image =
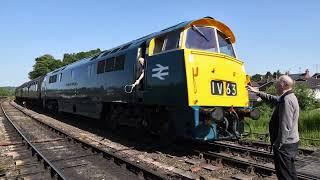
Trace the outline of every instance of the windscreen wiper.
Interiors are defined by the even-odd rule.
[[[194,25],[192,25],[192,29],[200,34],[205,40],[209,41],[209,39],[201,32],[199,28]]]

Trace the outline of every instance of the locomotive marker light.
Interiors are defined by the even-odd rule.
[[[239,109],[238,111],[238,115],[241,116],[245,117],[249,117],[253,120],[258,120],[260,118],[260,114],[261,114],[260,110],[256,108],[247,108],[243,109]]]
[[[222,122],[224,120],[225,116],[225,110],[224,112],[223,108],[219,107],[214,107],[216,108],[202,108],[201,107],[200,112],[210,119],[212,119],[216,122]]]
[[[223,121],[224,117],[224,110],[222,108],[218,107],[216,108],[215,108],[212,110],[210,114],[212,118],[213,119],[218,122],[219,122]]]

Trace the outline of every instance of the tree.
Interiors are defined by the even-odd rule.
[[[318,105],[315,96],[314,92],[310,89],[308,87],[306,83],[300,83],[302,84],[297,84],[294,89],[294,93],[296,96],[298,100],[301,110],[309,110],[317,108]],[[268,88],[267,87],[266,93],[276,95],[276,90],[275,85],[273,85]]]
[[[273,80],[274,79],[277,79],[278,77],[276,72],[275,71],[272,75]]]
[[[30,79],[34,79],[38,77],[46,75],[47,73],[55,70],[61,67],[77,61],[81,59],[87,58],[101,52],[101,50],[99,49],[94,49],[96,50],[92,50],[85,52],[73,53],[67,54],[69,53],[65,53],[62,61],[54,58],[52,55],[46,54],[35,59],[35,63],[33,66],[33,70],[29,73],[29,77]]]
[[[268,79],[272,77],[272,75],[270,71],[268,71],[265,76],[265,79]]]
[[[62,67],[63,63],[59,60],[54,59],[54,57],[48,54],[41,56],[36,58],[35,61],[37,62],[33,65],[33,69],[30,73],[29,71],[29,77],[30,79],[34,79],[40,76],[42,76],[48,73],[49,72],[61,67]]]
[[[282,75],[280,71],[281,70],[277,70],[276,74],[278,78],[279,77]]]
[[[63,55],[63,59],[62,61],[64,65],[67,65],[77,61],[81,59],[87,58],[101,52],[102,51],[98,48],[99,49],[91,50],[86,52],[72,53],[66,53]]]
[[[252,76],[251,79],[251,80],[256,82],[262,80],[262,78],[263,76],[259,74],[256,74]]]
[[[295,86],[294,92],[299,102],[299,105],[302,110],[310,110],[316,108],[317,100],[316,100],[314,92],[310,89],[308,87],[306,83],[302,83]]]
[[[280,70],[278,70],[272,74],[273,79],[276,79],[280,77],[281,75],[281,74]]]
[[[14,94],[14,88],[4,87],[0,87],[0,96],[13,96]]]

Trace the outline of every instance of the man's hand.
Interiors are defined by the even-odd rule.
[[[247,88],[247,90],[254,93],[258,93],[260,91],[256,88],[252,87],[248,85]]]
[[[134,84],[132,85],[134,86],[138,85],[140,82],[141,81],[136,80]]]

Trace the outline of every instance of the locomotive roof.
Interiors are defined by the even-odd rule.
[[[169,32],[177,30],[184,29],[188,28],[193,25],[210,25],[214,26],[221,31],[228,37],[229,37],[232,43],[236,42],[235,41],[235,37],[233,33],[229,27],[223,23],[211,17],[207,16],[208,17],[201,18],[196,20],[186,21],[180,23],[170,27],[162,30],[158,32],[153,33],[138,39],[131,41],[131,43],[135,43],[147,40],[152,38],[166,33]]]
[[[169,32],[188,28],[194,25],[196,26],[207,25],[211,25],[215,27],[225,34],[228,38],[229,37],[231,42],[234,43],[235,41],[235,37],[233,33],[229,27],[223,23],[211,17],[207,16],[208,17],[201,18],[196,20],[186,21],[180,23],[170,27],[154,33],[152,33],[143,37],[137,39],[121,45],[104,51],[92,57],[92,61],[93,59],[97,59],[100,57],[105,56],[105,54],[110,54],[114,51],[116,52],[123,49],[123,47],[133,47],[141,44],[141,43],[151,39],[155,37]]]
[[[218,21],[211,17],[206,17],[195,20],[187,21],[185,21],[180,23],[162,30],[157,32],[152,33],[143,37],[137,39],[115,47],[101,52],[91,57],[82,59],[77,61],[73,63],[60,68],[54,71],[47,73],[47,75],[52,75],[60,71],[84,64],[91,60],[98,59],[103,56],[104,56],[123,50],[131,47],[135,47],[140,45],[140,44],[153,38],[169,32],[188,28],[194,25],[196,26],[207,25],[211,25],[215,27],[221,31],[228,37],[229,37],[231,42],[234,43],[235,41],[235,37],[233,33],[229,28],[229,27],[222,23],[223,22]]]
[[[45,76],[40,76],[34,79],[24,83],[21,85],[17,87],[17,89],[29,86],[31,84],[38,81]]]

